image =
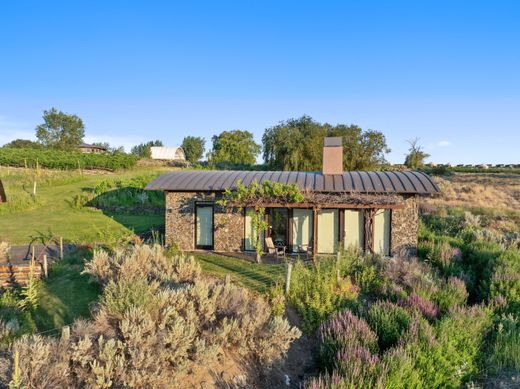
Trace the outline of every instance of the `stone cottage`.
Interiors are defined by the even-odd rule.
[[[439,188],[429,176],[421,172],[409,171],[381,171],[375,172],[357,171],[343,172],[343,149],[340,138],[325,138],[323,152],[323,168],[321,172],[255,171],[174,171],[163,174],[147,186],[147,190],[164,190],[166,198],[165,225],[166,243],[185,251],[200,250],[211,250],[223,252],[244,251],[254,251],[255,238],[251,215],[255,212],[254,208],[234,208],[219,206],[218,201],[226,189],[235,189],[239,183],[246,186],[255,181],[261,184],[266,181],[297,185],[306,198],[303,202],[264,204],[268,228],[265,234],[273,239],[274,244],[285,248],[288,253],[294,253],[310,251],[314,254],[331,254],[343,247],[353,247],[387,256],[403,250],[415,251],[417,245],[418,215],[417,196],[429,196],[439,192]]]

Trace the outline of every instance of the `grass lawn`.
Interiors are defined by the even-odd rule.
[[[83,262],[84,258],[89,258],[91,254],[86,251],[79,251],[67,257],[62,262],[55,262],[50,268],[49,277],[41,281],[39,292],[39,305],[34,314],[34,318],[38,331],[49,331],[53,329],[57,329],[70,324],[77,318],[82,317],[86,318],[90,317],[90,307],[91,303],[97,300],[101,290],[97,284],[89,282],[89,276],[80,274],[83,269]]]
[[[166,168],[137,168],[132,170],[112,173],[104,172],[89,172],[82,175],[76,172],[41,171],[35,199],[32,195],[32,185],[34,173],[30,170],[8,168],[0,167],[0,175],[6,191],[8,203],[0,205],[0,241],[7,241],[12,245],[28,243],[38,238],[62,236],[66,241],[79,242],[106,242],[115,241],[130,234],[146,232],[153,228],[160,228],[164,223],[163,215],[143,215],[104,213],[100,210],[89,208],[74,208],[71,204],[72,199],[86,189],[92,189],[101,181],[107,179],[124,179],[163,172]]]
[[[89,276],[80,274],[83,269],[84,258],[90,258],[91,254],[86,251],[80,251],[70,255],[62,261],[53,263],[50,269],[48,278],[41,281],[39,292],[39,305],[34,314],[34,319],[39,332],[52,332],[72,323],[77,317],[89,318],[91,304],[97,300],[101,291],[98,285],[89,281]],[[215,254],[198,254],[194,256],[199,262],[204,272],[208,274],[223,278],[228,274],[233,282],[259,293],[266,293],[272,285],[284,282],[285,272],[285,264],[260,264],[248,262],[244,260]]]
[[[222,278],[229,274],[232,281],[238,284],[260,293],[264,293],[268,291],[271,286],[277,283],[283,283],[285,279],[286,265],[282,264],[259,264],[240,259],[230,257],[216,254],[207,253],[194,255],[200,264],[204,272]]]

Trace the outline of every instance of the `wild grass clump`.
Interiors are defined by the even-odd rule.
[[[33,383],[49,379],[49,371],[60,370],[53,377],[53,387],[162,387],[181,378],[195,366],[212,365],[220,355],[233,356],[262,366],[270,366],[284,356],[290,343],[301,334],[283,319],[274,317],[266,300],[230,283],[201,277],[199,265],[193,260],[182,257],[166,257],[160,247],[138,246],[132,249],[111,253],[98,250],[84,271],[104,286],[104,291],[97,306],[93,310],[93,321],[77,320],[72,327],[70,337],[59,340],[31,336],[15,343],[13,348],[26,357],[35,346],[47,354],[46,362],[50,370],[40,372],[37,361],[27,357],[20,365],[22,376],[21,384],[27,387],[35,387]]]
[[[498,373],[504,370],[520,370],[520,324],[518,318],[511,314],[506,315],[502,315],[494,326],[491,338],[491,342],[485,360],[486,365],[492,373]]]

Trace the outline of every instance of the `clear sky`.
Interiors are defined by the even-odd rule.
[[[105,141],[127,147],[146,140],[161,139],[168,145],[178,145],[185,135],[203,136],[207,139],[223,130],[241,129],[252,131],[259,143],[264,129],[282,120],[307,114],[322,122],[356,124],[362,127],[383,131],[392,150],[388,157],[391,162],[402,162],[407,148],[406,140],[417,136],[431,155],[430,161],[460,163],[520,163],[520,1],[294,1],[95,1],[5,1],[0,2],[0,145],[14,138],[33,138],[35,126],[40,123],[42,111],[51,107],[79,115],[85,122],[88,141]]]

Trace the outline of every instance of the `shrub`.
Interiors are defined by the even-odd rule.
[[[402,334],[407,330],[410,323],[411,317],[409,313],[403,308],[389,301],[378,301],[370,306],[366,315],[367,321],[372,329],[377,334],[379,341],[379,346],[382,350],[386,350],[397,343]]]
[[[459,306],[463,306],[466,302],[468,295],[463,281],[456,277],[449,277],[448,279],[438,291],[434,294],[433,298],[442,313],[446,313],[447,312],[454,307]]]
[[[0,165],[20,167],[36,167],[37,163],[41,168],[60,169],[66,170],[75,169],[103,169],[110,170],[127,169],[135,166],[138,159],[134,156],[122,154],[95,154],[63,151],[51,149],[28,149],[0,148]]]
[[[370,352],[376,352],[378,348],[377,345],[377,336],[363,319],[357,317],[350,310],[345,310],[335,315],[327,321],[321,324],[318,332],[318,336],[320,340],[320,360],[323,367],[331,369],[335,366],[338,354],[341,350],[348,346],[352,347],[357,346],[365,348]]]
[[[386,377],[384,387],[386,389],[413,389],[422,387],[422,382],[419,373],[415,368],[415,357],[409,353],[402,347],[395,347],[387,351],[383,357],[384,372],[386,370]]]
[[[435,320],[439,314],[439,310],[437,306],[431,301],[427,299],[413,293],[403,300],[399,300],[398,303],[401,306],[409,309],[413,311],[421,313],[423,316],[429,320]]]
[[[415,357],[415,367],[420,377],[424,387],[459,387],[464,380],[466,380],[477,372],[477,358],[485,337],[491,325],[491,318],[490,311],[480,305],[469,308],[455,308],[446,316],[438,322],[434,329],[434,334],[427,335],[428,331],[424,323],[410,326],[414,335],[406,334],[403,346],[407,352]],[[418,327],[423,329],[417,331]]]
[[[509,249],[498,257],[495,271],[491,279],[490,290],[491,297],[501,296],[505,297],[509,306],[508,309],[516,314],[520,314],[520,253],[514,249]]]
[[[336,368],[343,378],[343,384],[345,387],[374,388],[384,388],[386,375],[385,365],[381,363],[378,355],[373,355],[368,348],[360,346],[348,345],[337,353]]]
[[[510,315],[503,315],[496,324],[495,324],[490,347],[487,354],[486,365],[493,373],[498,373],[504,370],[520,370],[520,325],[517,317]]]
[[[282,286],[277,284],[271,289],[270,294],[270,299],[273,316],[277,317],[281,317],[285,314],[286,302],[284,290]]]
[[[265,299],[253,295],[246,290],[220,280],[201,278],[195,262],[182,257],[167,258],[158,247],[137,247],[112,254],[96,251],[94,263],[87,266],[86,272],[106,286],[98,306],[94,309],[92,321],[77,320],[72,327],[70,339],[31,337],[15,342],[14,348],[25,358],[34,349],[42,350],[39,361],[29,358],[20,365],[22,387],[162,387],[169,382],[180,382],[182,376],[195,366],[204,366],[214,362],[216,357],[230,356],[255,362],[260,366],[270,366],[284,355],[292,341],[301,335],[282,318],[272,318],[269,306]],[[48,385],[39,383],[58,377]],[[43,363],[47,369],[38,368]],[[50,373],[59,370],[59,375]]]
[[[341,278],[338,286],[338,268],[341,276],[345,273],[348,266],[346,262],[350,259],[343,258],[341,263],[337,264],[335,259],[329,258],[318,261],[314,267],[308,267],[298,261],[293,268],[291,284],[291,288],[289,292],[289,298],[292,303],[298,310],[304,321],[304,328],[309,331],[316,330],[317,327],[332,314],[348,307],[355,306],[358,294],[357,288],[353,285],[346,278]]]
[[[415,258],[403,258],[399,257],[390,259],[384,269],[384,277],[387,279],[384,287],[384,292],[392,296],[401,297],[405,297],[409,294],[414,293],[422,297],[429,298],[437,291],[439,281],[437,276],[427,264],[420,262]]]

